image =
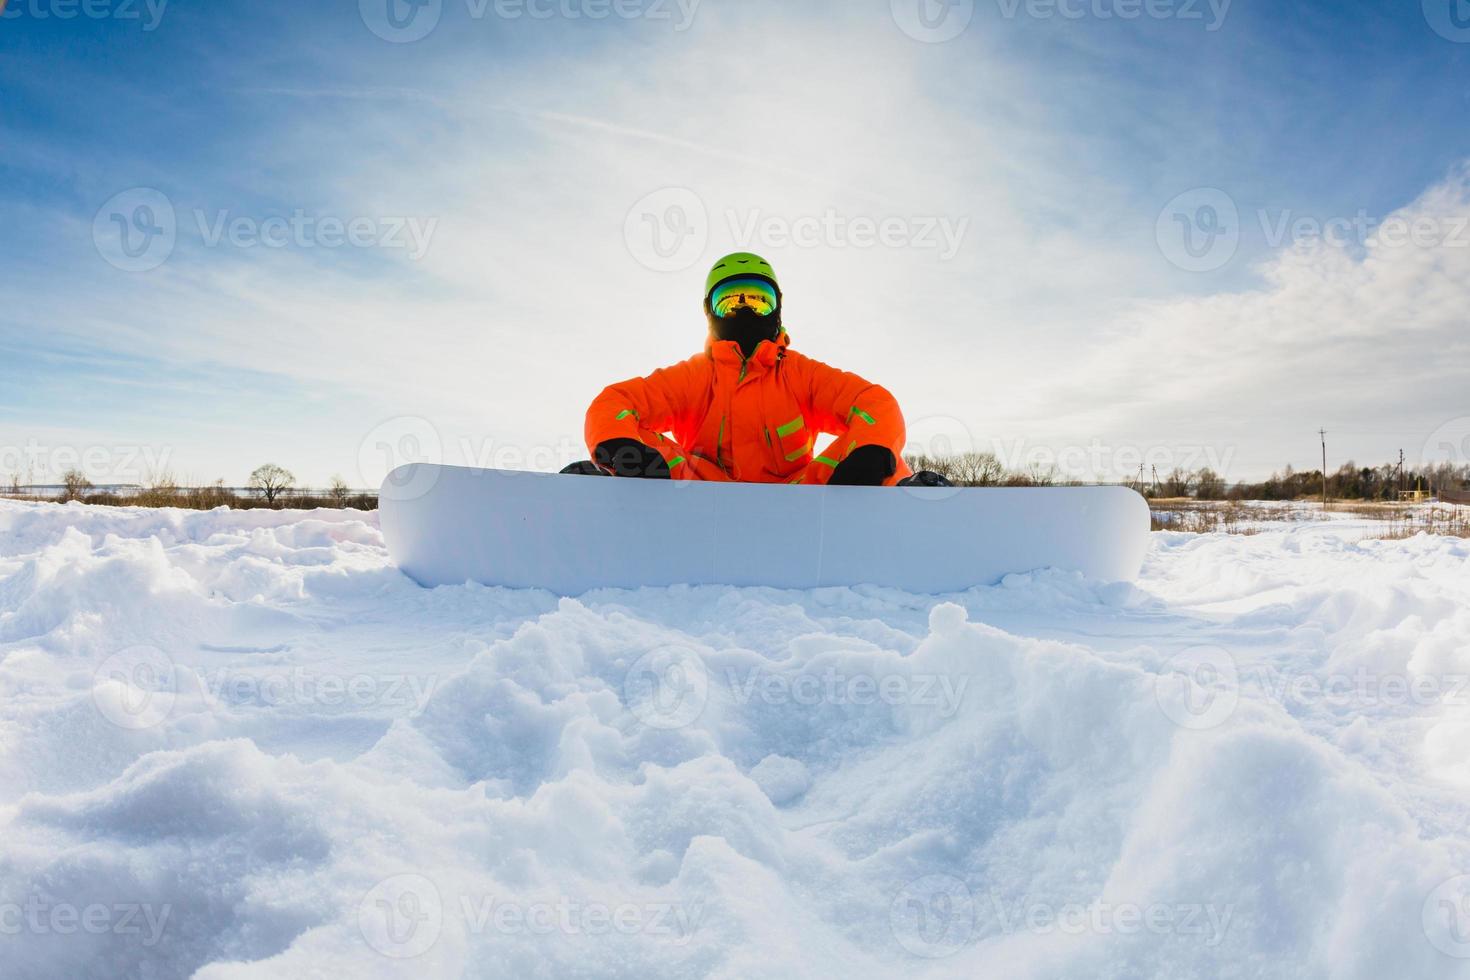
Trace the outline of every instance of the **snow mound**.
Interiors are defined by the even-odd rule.
[[[19,977],[566,976],[1448,977],[1470,975],[1469,693],[1457,686],[1470,672],[1470,551],[1457,540],[1367,541],[1307,522],[1249,537],[1157,535],[1140,585],[1121,589],[1045,571],[942,599],[883,589],[678,588],[594,592],[576,599],[474,586],[421,591],[391,568],[372,518],[348,512],[176,512],[0,504],[0,964]]]

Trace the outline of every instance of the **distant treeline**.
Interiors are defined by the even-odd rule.
[[[1290,466],[1260,482],[1231,484],[1208,467],[1192,471],[1176,469],[1166,476],[1125,482],[1149,498],[1192,498],[1202,500],[1249,500],[1288,501],[1321,496],[1324,481],[1321,470],[1296,471]],[[1397,500],[1401,491],[1422,490],[1432,494],[1470,486],[1470,465],[1438,464],[1429,468],[1392,464],[1364,468],[1349,460],[1326,478],[1327,496],[1340,500]],[[973,452],[941,456],[914,455],[905,458],[912,469],[936,471],[961,486],[1033,486],[1076,485],[1081,482],[1062,477],[1054,467],[1034,466],[1024,471],[1007,469],[993,453]]]
[[[203,487],[185,487],[169,489],[149,488],[123,493],[108,489],[94,489],[73,493],[62,491],[42,494],[26,492],[27,488],[3,495],[15,499],[64,503],[74,500],[82,503],[103,506],[152,507],[171,507],[200,510],[208,510],[223,506],[238,509],[258,509],[309,510],[317,508],[375,510],[378,505],[377,495],[368,493],[333,494],[329,491],[295,490],[289,495],[278,495],[275,500],[269,500],[255,491],[241,491],[217,484]]]
[[[297,487],[290,472],[269,463],[253,472],[248,490],[225,487],[222,480],[203,487],[182,487],[166,476],[143,488],[96,488],[75,470],[65,475],[63,485],[42,492],[13,478],[7,492],[11,498],[117,506],[170,507],[205,510],[223,506],[239,509],[265,508],[303,510],[322,508],[373,510],[378,506],[377,494],[352,490],[338,477],[324,491]],[[1229,484],[1209,467],[1191,471],[1176,469],[1166,476],[1124,483],[1149,498],[1190,498],[1206,501],[1286,501],[1319,497],[1324,490],[1321,470],[1295,471],[1290,465],[1261,482]],[[1402,491],[1422,490],[1433,495],[1470,487],[1470,465],[1439,464],[1428,468],[1386,464],[1376,467],[1361,467],[1349,460],[1326,478],[1326,494],[1335,500],[1396,501]],[[974,452],[949,455],[912,455],[904,458],[912,469],[939,472],[957,485],[1026,487],[1082,484],[1059,474],[1055,467],[1037,465],[1024,470],[1008,470],[993,453]]]
[[[182,486],[166,473],[144,487],[96,487],[78,470],[67,471],[59,486],[46,488],[22,485],[17,476],[12,476],[7,495],[15,499],[64,503],[73,501],[104,506],[167,507],[203,510],[225,507],[240,509],[262,508],[304,510],[323,508],[373,510],[378,506],[377,494],[353,491],[340,477],[334,477],[329,488],[318,490],[296,487],[294,476],[282,467],[266,463],[251,474],[249,488],[241,490],[225,486],[223,480],[204,486]]]

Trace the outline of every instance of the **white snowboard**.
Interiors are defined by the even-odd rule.
[[[379,520],[391,554],[405,573],[424,586],[477,583],[538,588],[569,596],[604,587],[629,588],[683,584],[761,585],[791,589],[871,584],[931,595],[997,582],[1005,575],[1049,567],[1076,571],[1097,580],[1124,581],[1137,577],[1146,547],[1151,518],[1143,497],[1123,487],[1031,488],[900,488],[824,487],[639,480],[526,473],[414,464],[390,473],[381,490]]]

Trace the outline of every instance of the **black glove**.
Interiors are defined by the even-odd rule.
[[[896,486],[905,487],[952,487],[956,485],[946,477],[933,471],[920,471],[899,482]]]
[[[634,439],[613,439],[598,445],[595,455],[596,465],[618,477],[658,479],[671,479],[670,469],[661,455],[654,449]]]
[[[879,486],[896,472],[896,459],[892,451],[882,446],[868,445],[855,450],[835,468],[827,485],[866,486]]]

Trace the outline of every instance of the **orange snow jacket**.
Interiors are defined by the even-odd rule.
[[[859,446],[878,445],[893,451],[898,471],[884,483],[891,486],[912,473],[902,460],[906,426],[896,400],[886,389],[790,350],[785,330],[775,341],[763,341],[747,360],[736,342],[708,339],[704,352],[650,375],[608,386],[593,402],[587,414],[585,436],[590,453],[612,439],[634,439],[654,448],[666,461],[674,479],[745,482],[826,484],[837,464]],[[834,434],[835,439],[816,456],[818,433]]]

